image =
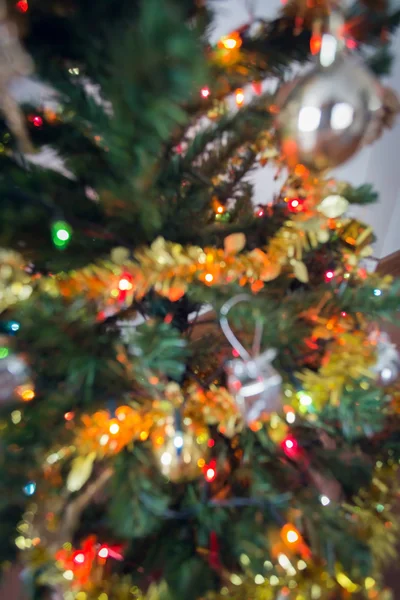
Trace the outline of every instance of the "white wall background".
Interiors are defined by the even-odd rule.
[[[380,194],[380,203],[367,207],[361,207],[356,211],[359,218],[372,225],[377,236],[377,241],[374,251],[378,259],[400,249],[400,117],[393,131],[386,132],[382,138],[372,146],[364,148],[356,157],[335,171],[335,176],[356,185],[370,182]],[[250,20],[249,8],[253,17],[274,18],[282,5],[280,0],[210,0],[215,12],[215,21],[212,39],[214,41]],[[279,185],[273,181],[271,169],[266,168],[257,170],[253,176],[256,189],[256,203],[268,203]],[[393,43],[393,50],[398,58],[387,83],[400,93],[400,30]]]

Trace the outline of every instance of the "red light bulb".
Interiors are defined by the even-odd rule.
[[[282,444],[282,448],[286,455],[290,458],[294,458],[298,456],[299,450],[298,443],[296,439],[292,436],[288,436],[283,440]]]
[[[132,284],[133,279],[130,273],[125,272],[121,274],[118,284],[118,300],[122,302],[126,300],[128,293],[133,287],[133,282]]]
[[[106,559],[109,557],[109,549],[105,546],[103,546],[99,549],[98,554],[99,558]]]
[[[348,49],[353,50],[357,48],[357,41],[352,38],[348,38],[346,41],[346,45]]]
[[[83,564],[85,561],[85,556],[83,552],[77,552],[74,557],[73,559],[76,564]]]
[[[24,13],[26,13],[27,12],[29,7],[28,4],[27,0],[19,0],[16,4],[16,8],[19,12]]]
[[[330,270],[325,273],[325,278],[326,282],[327,282],[331,281],[334,277],[334,272]]]
[[[322,36],[319,34],[313,34],[310,41],[310,49],[312,54],[315,55],[319,53],[321,49],[322,43]]]
[[[207,98],[210,96],[210,89],[207,87],[203,87],[200,92],[202,97],[206,99]]]
[[[43,124],[43,118],[38,115],[36,115],[31,118],[31,120],[32,124],[36,127],[41,127]]]
[[[304,206],[304,199],[300,198],[291,198],[287,203],[289,211],[294,213],[303,211]]]
[[[216,478],[217,474],[216,469],[216,460],[214,459],[204,466],[203,470],[205,478],[208,483],[213,482]]]

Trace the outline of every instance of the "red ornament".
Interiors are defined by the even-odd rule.
[[[27,0],[19,0],[16,4],[16,8],[19,12],[24,13],[26,13],[27,12],[29,8]]]
[[[305,199],[303,198],[292,198],[288,200],[287,204],[289,211],[295,213],[303,211]]]

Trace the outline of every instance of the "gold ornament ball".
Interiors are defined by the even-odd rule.
[[[162,474],[171,481],[175,483],[192,480],[197,478],[202,474],[202,470],[207,460],[208,450],[207,442],[209,437],[204,434],[196,435],[195,432],[188,428],[183,428],[183,431],[178,431],[171,425],[167,425],[165,431],[161,444],[156,443],[153,448],[153,452]]]
[[[282,152],[290,167],[294,168],[297,164],[302,164],[314,172],[321,172],[327,169],[331,169],[345,162],[354,155],[368,136],[368,132],[375,127],[380,115],[382,107],[378,83],[365,67],[341,51],[329,66],[319,64],[304,76],[298,79],[278,102],[280,110],[277,120],[277,127]]]

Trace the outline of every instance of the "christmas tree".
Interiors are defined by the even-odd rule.
[[[212,16],[203,2],[190,0],[21,0],[1,1],[0,74],[0,299],[1,501],[0,508],[1,562],[23,564],[27,597],[73,600],[218,600],[389,599],[381,573],[393,556],[398,531],[394,504],[398,492],[399,426],[398,353],[381,327],[398,309],[398,283],[365,269],[374,238],[371,228],[348,215],[349,206],[376,201],[377,193],[367,184],[357,188],[331,178],[331,170],[381,135],[400,109],[396,95],[378,81],[390,68],[390,34],[400,22],[400,13],[384,1],[358,0],[342,14],[337,2],[288,0],[274,21],[253,20],[210,46],[208,34]],[[265,189],[263,204],[255,206],[251,170],[267,164],[284,177],[279,195]],[[294,79],[293,66],[307,69]],[[268,81],[278,82],[273,94]]]

